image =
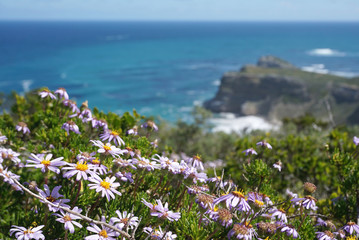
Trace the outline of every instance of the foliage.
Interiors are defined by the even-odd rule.
[[[241,134],[213,133],[207,119],[211,115],[200,107],[194,110],[194,123],[179,121],[175,127],[161,124],[159,132],[153,120],[139,115],[136,111],[119,116],[113,113],[104,113],[97,109],[90,110],[85,102],[78,110],[76,104],[63,99],[52,99],[49,90],[34,91],[22,96],[13,93],[9,99],[3,101],[5,110],[0,117],[1,140],[0,173],[1,181],[0,186],[0,239],[10,239],[9,231],[14,225],[28,228],[44,225],[42,232],[47,239],[81,239],[94,233],[88,228],[90,224],[81,219],[76,221],[83,224],[83,228],[75,227],[75,232],[64,231],[64,226],[44,202],[23,192],[11,179],[18,177],[18,181],[37,194],[47,184],[50,189],[61,185],[60,194],[64,195],[63,199],[69,199],[68,205],[72,210],[76,206],[82,209],[82,214],[96,220],[106,217],[106,221],[139,239],[161,239],[166,235],[167,239],[210,239],[241,238],[243,233],[249,239],[292,239],[298,233],[301,239],[315,239],[319,233],[331,229],[328,220],[337,227],[352,226],[359,215],[359,171],[357,142],[351,140],[358,129],[344,127],[332,129],[308,116],[298,119],[287,119],[281,132]],[[115,182],[120,184],[114,197],[108,200],[100,193],[91,188],[93,175],[100,175],[102,189],[110,188],[104,177],[116,177]],[[36,169],[30,164],[31,154],[42,154],[39,158],[52,154],[53,158],[62,158],[66,165],[59,166],[60,174],[50,170],[44,158]],[[79,170],[84,160],[93,172],[85,179],[76,180],[76,175],[65,177],[71,166]],[[133,216],[122,220],[123,226],[113,222],[118,215],[116,210],[133,214]],[[31,133],[26,133],[18,127],[25,122]],[[125,146],[113,141],[118,138],[124,141]],[[103,146],[109,141],[112,148]],[[203,173],[203,163],[208,169]],[[290,191],[299,193],[297,198]],[[130,219],[137,221],[131,226]],[[103,136],[113,136],[109,140]],[[93,157],[84,153],[94,153]],[[161,203],[169,205],[161,208]],[[244,151],[252,148],[256,151]]]

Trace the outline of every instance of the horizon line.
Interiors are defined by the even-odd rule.
[[[0,22],[179,22],[195,22],[202,23],[206,22],[211,23],[219,22],[238,23],[359,23],[359,19],[357,20],[207,20],[203,19],[199,20],[183,19],[176,20],[168,19],[170,20],[158,19],[159,20],[154,19],[148,20],[150,19],[131,20],[133,19],[1,19],[0,17]]]

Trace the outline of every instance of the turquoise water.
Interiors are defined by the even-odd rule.
[[[98,107],[106,111],[114,111],[120,114],[135,108],[141,113],[147,115],[158,115],[167,120],[174,121],[179,118],[188,119],[192,107],[215,95],[218,88],[219,80],[224,72],[238,69],[245,64],[255,63],[260,56],[270,54],[286,59],[299,67],[307,67],[313,71],[320,70],[349,77],[359,75],[359,23],[253,23],[209,22],[203,23],[177,22],[5,22],[0,22],[0,88],[7,93],[13,90],[22,92],[30,88],[47,86],[51,89],[65,87],[72,98],[80,102],[88,99],[90,107]]]

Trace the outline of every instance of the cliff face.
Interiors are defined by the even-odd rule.
[[[270,56],[266,56],[261,58],[256,65],[248,65],[244,67],[239,71],[225,73],[221,80],[219,90],[214,98],[205,102],[204,107],[216,113],[223,112],[228,112],[235,113],[241,116],[250,115],[254,115],[261,116],[269,120],[280,120],[285,117],[294,117],[310,113],[323,120],[329,120],[329,111],[333,112],[335,123],[359,123],[359,83],[358,79],[350,79],[329,75],[305,72],[295,67],[286,61]]]

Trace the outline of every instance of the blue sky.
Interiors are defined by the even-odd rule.
[[[359,0],[0,0],[0,19],[13,20],[123,20],[171,20],[175,21],[179,20],[200,21],[359,21]]]

